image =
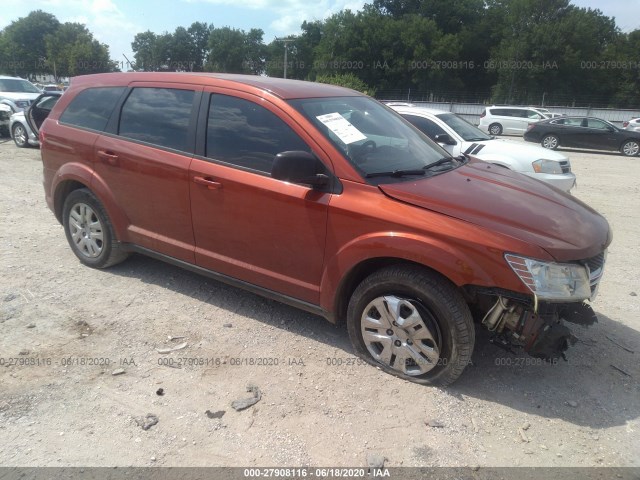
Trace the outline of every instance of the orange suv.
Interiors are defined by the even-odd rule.
[[[580,201],[540,181],[464,156],[454,158],[387,107],[368,97],[341,87],[264,77],[193,73],[118,73],[76,77],[40,129],[46,201],[63,226],[72,250],[84,265],[103,269],[124,260],[131,251],[149,255],[323,316],[333,322],[345,321],[355,351],[370,363],[400,377],[420,383],[449,384],[457,378],[471,359],[475,336],[474,316],[501,344],[546,359],[559,357],[574,340],[565,322],[589,324],[597,319],[586,301],[595,297],[611,235],[606,219]]]

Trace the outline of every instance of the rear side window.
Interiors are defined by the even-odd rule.
[[[224,95],[211,95],[207,128],[206,151],[207,157],[250,169],[265,172],[271,174],[272,166],[276,154],[286,151],[311,151],[305,142],[285,123],[277,116],[265,108],[247,100]]]
[[[190,119],[195,91],[164,88],[145,88],[135,88],[124,103],[120,116],[119,135],[125,137],[163,147],[184,151],[187,145]]]
[[[79,93],[70,103],[59,119],[63,123],[93,130],[104,131],[105,128],[118,100],[124,91],[125,87],[103,87],[87,89]]]

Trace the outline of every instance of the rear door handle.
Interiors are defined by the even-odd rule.
[[[119,159],[118,155],[112,153],[104,150],[99,150],[97,153],[98,158],[99,158],[103,161],[111,165],[117,165]]]
[[[210,190],[222,189],[222,184],[211,179],[212,178],[207,178],[198,176],[194,176],[196,177],[193,177],[193,181],[197,184],[206,186]]]

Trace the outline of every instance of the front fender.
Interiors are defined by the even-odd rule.
[[[498,251],[480,257],[487,263],[482,266],[472,259],[472,256],[457,246],[453,246],[435,238],[430,238],[408,233],[380,232],[361,236],[349,242],[326,261],[321,283],[320,296],[320,305],[325,310],[334,311],[339,299],[341,282],[355,268],[362,263],[376,259],[395,259],[423,265],[441,274],[457,286],[470,284],[486,286],[495,285],[495,269],[503,269],[507,275],[511,273]],[[494,275],[489,275],[487,271],[493,271]]]

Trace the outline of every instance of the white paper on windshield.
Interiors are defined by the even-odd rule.
[[[331,130],[340,140],[346,144],[350,144],[361,140],[365,140],[367,137],[355,127],[346,119],[337,112],[335,113],[326,114],[315,117]]]

